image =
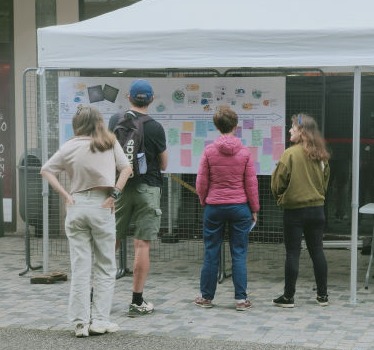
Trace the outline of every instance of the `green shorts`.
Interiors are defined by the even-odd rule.
[[[134,238],[141,240],[156,240],[160,228],[162,212],[160,208],[160,204],[161,192],[159,187],[155,187],[142,183],[139,184],[126,186],[120,197],[116,200],[116,229],[117,239],[124,239],[128,233],[131,222],[133,223],[135,228],[134,233]]]

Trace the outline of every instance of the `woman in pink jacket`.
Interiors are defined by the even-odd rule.
[[[217,284],[220,254],[226,224],[228,225],[230,236],[230,248],[232,260],[232,276],[235,292],[236,310],[243,311],[250,308],[251,304],[247,297],[247,267],[248,237],[252,223],[257,221],[257,214],[259,210],[258,183],[253,162],[248,148],[241,143],[240,139],[235,136],[238,120],[237,114],[227,106],[221,106],[213,117],[214,124],[221,134],[214,142],[206,147],[201,159],[196,180],[196,187],[200,202],[204,206],[203,235],[205,249],[203,266],[201,271],[200,286],[201,295],[194,300],[195,304],[204,308],[209,308],[213,306],[212,301],[215,295]]]

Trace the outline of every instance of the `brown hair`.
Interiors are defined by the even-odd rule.
[[[109,149],[113,148],[116,140],[115,135],[108,131],[101,114],[95,107],[79,105],[73,119],[72,123],[75,136],[91,136],[92,138],[90,146],[90,150],[93,152],[100,151],[98,152],[103,152]]]
[[[219,131],[223,134],[229,133],[230,132],[237,126],[238,122],[238,117],[235,111],[232,110],[229,106],[225,105],[221,106],[219,106],[215,114],[214,113],[213,120],[214,124]]]
[[[300,139],[298,143],[302,144],[307,157],[313,160],[323,161],[327,161],[330,157],[330,155],[326,148],[325,141],[321,134],[319,130],[318,125],[314,118],[309,115],[304,113],[299,113],[301,114],[293,115],[291,118],[293,126],[297,127],[300,133]]]
[[[129,100],[133,106],[140,108],[147,107],[153,102],[153,96],[149,99],[137,99],[130,96],[129,95]]]

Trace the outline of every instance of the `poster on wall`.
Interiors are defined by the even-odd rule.
[[[285,77],[218,77],[216,78],[151,78],[147,79],[153,87],[155,96],[153,102],[149,107],[148,113],[163,125],[166,135],[170,162],[166,172],[171,173],[197,173],[200,158],[205,146],[213,142],[220,135],[213,123],[213,116],[218,106],[223,105],[229,105],[239,115],[239,122],[236,134],[249,149],[256,165],[258,175],[270,175],[284,150],[285,142]],[[71,120],[79,104],[89,104],[98,108],[107,124],[112,114],[122,113],[131,107],[127,98],[130,84],[135,78],[87,77],[60,77],[59,82],[59,135],[61,144],[73,136]]]

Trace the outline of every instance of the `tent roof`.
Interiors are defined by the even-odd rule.
[[[338,1],[315,0],[311,2],[296,0],[263,0],[256,3],[246,0],[144,0],[130,6],[84,21],[72,24],[47,27],[38,30],[38,67],[59,68],[119,68],[123,69],[168,68],[245,67],[325,67],[369,66],[374,64],[374,23],[372,16],[374,5],[373,0]]]

